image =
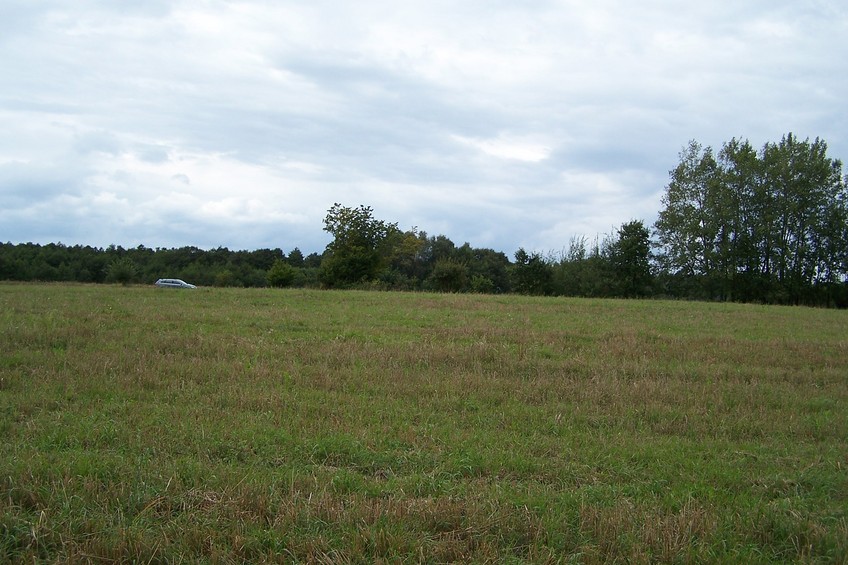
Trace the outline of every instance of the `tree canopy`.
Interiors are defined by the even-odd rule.
[[[509,293],[598,297],[659,297],[848,306],[848,195],[841,162],[828,156],[824,140],[801,140],[789,134],[757,150],[746,140],[732,139],[716,151],[693,140],[680,152],[679,163],[671,170],[653,232],[640,220],[630,220],[594,242],[579,235],[559,254],[517,249],[512,262],[505,253],[464,243],[458,246],[446,235],[430,235],[415,227],[402,232],[397,223],[378,219],[370,206],[349,207],[335,202],[324,217],[324,228],[333,238],[322,254],[305,255],[295,246],[287,256],[280,248],[243,251],[189,247],[166,249],[74,246],[0,243],[0,280],[78,281],[82,282],[151,283],[161,277],[178,277],[205,286],[302,286],[450,292]]]
[[[801,141],[790,133],[777,143],[768,143],[757,153],[747,141],[732,140],[724,144],[718,154],[692,141],[682,153],[678,166],[672,170],[659,217],[655,224],[661,263],[666,273],[675,284],[702,298],[732,300],[757,300],[796,303],[818,301],[833,290],[833,285],[845,280],[848,237],[846,205],[848,199],[840,161],[828,158],[826,143],[819,139]]]
[[[336,203],[328,212],[324,220],[324,230],[333,235],[333,239],[327,246],[321,268],[321,280],[329,286],[345,286],[375,279],[388,264],[393,250],[392,243],[396,243],[400,235],[397,223],[390,223],[374,218],[372,207],[362,205],[352,208]]]

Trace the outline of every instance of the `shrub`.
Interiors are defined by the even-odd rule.
[[[282,260],[277,259],[267,273],[267,281],[269,286],[274,287],[287,287],[292,285],[296,276],[296,269]]]
[[[107,281],[119,283],[123,285],[127,285],[135,279],[137,271],[135,263],[127,257],[115,260],[106,267],[106,274]]]

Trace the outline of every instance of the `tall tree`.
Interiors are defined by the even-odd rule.
[[[352,208],[336,203],[329,209],[324,221],[324,230],[333,235],[334,239],[328,244],[321,264],[322,270],[322,281],[329,286],[344,286],[375,279],[382,268],[387,265],[391,255],[390,238],[400,232],[396,223],[388,223],[374,218],[372,208],[362,205]]]
[[[289,254],[288,258],[286,260],[291,267],[299,268],[303,267],[304,261],[304,256],[298,247],[294,247]]]
[[[721,190],[725,197],[723,201],[724,236],[719,242],[720,270],[719,293],[722,298],[729,300],[751,300],[756,298],[763,288],[763,264],[759,234],[764,231],[763,225],[768,222],[769,213],[762,178],[762,165],[755,150],[747,140],[741,141],[734,138],[723,146],[719,154],[719,165],[721,172]]]
[[[712,194],[719,178],[717,164],[710,147],[704,148],[694,140],[680,155],[680,164],[670,172],[670,181],[662,200],[664,206],[655,225],[660,245],[664,250],[663,259],[665,268],[674,273],[690,277],[708,275],[712,270],[714,258],[712,244],[717,227],[709,207],[717,200]]]
[[[827,145],[821,139],[800,141],[790,133],[778,143],[765,144],[762,156],[774,222],[768,235],[774,242],[773,273],[783,291],[791,302],[799,302],[812,285],[823,282],[831,282],[837,278],[840,260],[834,253],[845,247],[844,230],[846,196],[840,161],[827,158]]]
[[[614,286],[614,292],[620,296],[629,297],[641,297],[646,296],[650,293],[652,281],[650,258],[650,234],[642,221],[633,220],[622,225],[617,232],[617,238],[610,243],[608,254],[608,258]]]
[[[821,139],[800,141],[790,133],[778,143],[767,143],[758,154],[747,141],[734,140],[724,144],[716,161],[710,148],[704,149],[694,141],[682,152],[680,164],[671,172],[661,212],[655,225],[664,266],[678,280],[688,278],[694,281],[689,291],[710,298],[797,302],[817,300],[817,285],[834,285],[848,273],[845,259],[848,242],[846,223],[846,191],[841,162],[827,157],[827,145]]]
[[[546,295],[551,293],[553,289],[553,268],[538,252],[528,253],[520,247],[515,254],[515,263],[513,267],[514,290],[522,294],[539,295]]]
[[[403,278],[407,285],[417,285],[424,277],[426,268],[423,253],[427,240],[427,234],[414,227],[412,229],[402,233],[399,231],[392,235],[389,243],[391,247],[391,269],[398,278]]]

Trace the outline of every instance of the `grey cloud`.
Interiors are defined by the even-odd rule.
[[[717,2],[675,8],[657,0],[636,4],[615,0],[592,2],[467,2],[261,3],[143,2],[85,1],[73,4],[11,0],[0,23],[0,57],[7,63],[0,81],[0,108],[8,139],[0,138],[0,237],[82,239],[81,243],[251,247],[280,245],[320,251],[326,243],[320,220],[332,202],[373,205],[382,218],[510,253],[519,246],[548,250],[567,244],[569,232],[593,236],[633,217],[655,214],[664,183],[681,147],[691,138],[713,146],[740,135],[758,146],[787,132],[826,138],[835,157],[846,157],[848,124],[842,101],[848,86],[846,63],[833,54],[845,51],[846,8],[836,2]],[[299,218],[271,214],[250,224],[224,205],[217,216],[192,215],[190,207],[158,205],[183,190],[198,207],[222,201],[227,191],[273,210],[297,210]],[[523,160],[508,155],[513,141],[547,147],[547,158]],[[101,227],[80,228],[96,218]]]
[[[51,199],[59,195],[77,193],[84,184],[88,171],[76,167],[69,163],[56,164],[42,163],[9,162],[0,165],[0,208],[12,209],[31,206],[32,204]]]
[[[96,153],[96,152],[116,155],[121,152],[123,145],[115,134],[110,132],[101,130],[76,135],[75,150],[82,154]]]
[[[169,148],[162,145],[140,144],[136,144],[135,148],[135,152],[142,161],[153,163],[161,163],[169,160]]]

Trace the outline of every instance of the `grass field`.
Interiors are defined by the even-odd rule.
[[[614,562],[839,563],[848,561],[848,311],[727,304],[264,289],[203,289],[184,291],[140,287],[1,284],[0,289],[0,562],[388,562]]]

